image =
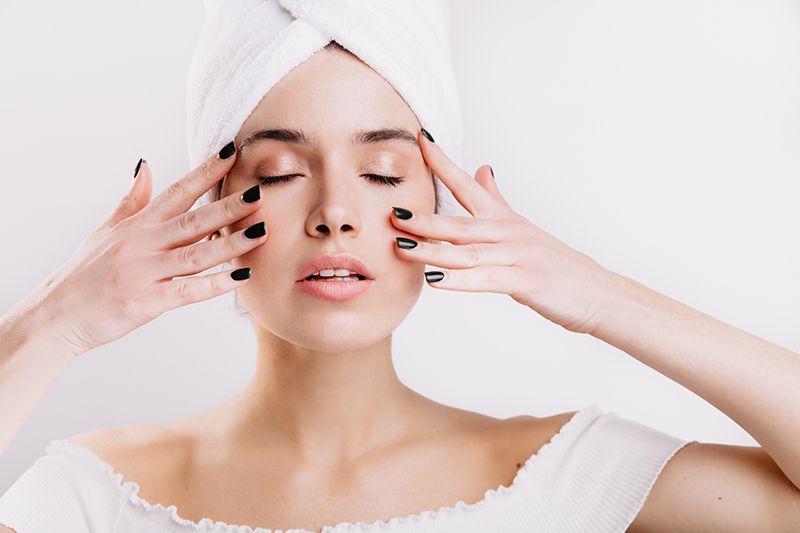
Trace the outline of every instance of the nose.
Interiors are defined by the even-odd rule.
[[[350,223],[344,223],[331,222],[327,223],[319,223],[314,228],[314,234],[317,236],[327,235],[335,232],[338,233],[354,233],[355,229]]]
[[[359,204],[360,197],[357,191],[351,190],[347,191],[343,190],[333,191],[329,190],[320,194],[319,204],[309,215],[307,222],[307,233],[313,238],[330,237],[354,237],[359,234],[361,225]]]

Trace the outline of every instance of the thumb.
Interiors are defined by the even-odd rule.
[[[152,176],[149,165],[146,160],[140,159],[136,167],[133,181],[125,195],[119,202],[104,226],[113,227],[123,220],[137,213],[149,203],[152,193]]]
[[[475,175],[475,180],[481,185],[497,200],[503,205],[507,207],[510,207],[508,203],[500,192],[494,177],[493,171],[490,165],[482,165],[477,171]]]

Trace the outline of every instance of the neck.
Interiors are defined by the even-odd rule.
[[[391,336],[374,345],[333,352],[316,351],[290,343],[258,327],[258,357],[255,372],[250,382],[236,399],[236,420],[240,433],[263,443],[290,447],[313,462],[330,464],[350,460],[379,446],[396,440],[411,428],[413,403],[419,396],[400,382],[393,365],[391,353]]]

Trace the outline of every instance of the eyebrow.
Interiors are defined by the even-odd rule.
[[[268,129],[256,131],[243,140],[238,147],[240,151],[248,145],[265,140],[270,140],[307,146],[317,146],[317,140],[300,130],[280,128],[282,129]],[[398,141],[418,147],[417,136],[407,130],[400,128],[383,128],[372,130],[359,130],[354,133],[351,139],[351,144],[370,144],[388,141]]]

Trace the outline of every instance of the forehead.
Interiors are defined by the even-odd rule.
[[[351,143],[354,135],[361,131],[369,131],[388,127],[406,130],[414,133],[419,130],[420,124],[412,110],[390,83],[351,53],[344,51],[320,51],[284,76],[262,99],[245,122],[236,137],[237,146],[246,138],[264,129],[293,129],[305,132],[321,144],[337,142]]]

